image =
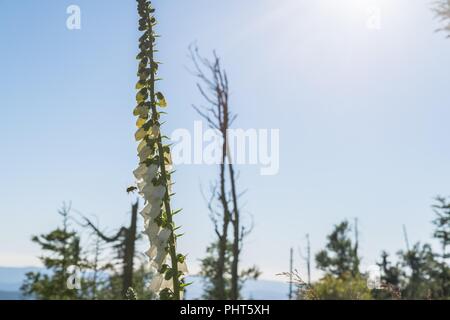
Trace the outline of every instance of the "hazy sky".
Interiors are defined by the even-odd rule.
[[[406,224],[411,242],[428,240],[431,234],[432,200],[435,195],[450,195],[450,150],[448,146],[450,110],[450,40],[435,30],[440,26],[430,10],[429,0],[213,0],[155,0],[160,32],[161,87],[169,102],[166,133],[178,128],[192,129],[199,117],[189,106],[202,102],[195,86],[195,80],[189,72],[188,46],[195,41],[206,56],[215,48],[222,58],[230,79],[233,111],[239,115],[235,128],[280,129],[280,173],[274,176],[260,176],[258,166],[240,166],[239,190],[249,189],[244,198],[246,221],[254,220],[254,231],[245,242],[243,265],[257,264],[263,272],[262,278],[275,278],[276,273],[288,270],[289,246],[304,246],[304,235],[310,233],[313,253],[322,248],[333,224],[358,216],[363,264],[372,265],[384,248],[392,253],[404,248],[402,224]],[[133,115],[137,62],[137,17],[135,1],[77,0],[66,1],[0,0],[0,196],[0,265],[21,266],[38,264],[39,248],[30,242],[31,235],[49,231],[59,223],[57,212],[63,201],[72,201],[73,207],[86,214],[96,214],[105,228],[112,231],[125,222],[134,197],[126,194],[125,189],[133,183],[132,171],[137,163]],[[190,269],[197,272],[197,263],[214,236],[199,186],[206,188],[217,172],[217,167],[202,165],[181,165],[175,175],[175,206],[185,209],[177,218],[186,234],[179,243],[180,251],[189,254]],[[71,3],[81,7],[81,30],[68,30],[66,9]],[[368,28],[369,8],[380,8],[380,30]],[[296,266],[304,274],[304,266],[296,255]]]

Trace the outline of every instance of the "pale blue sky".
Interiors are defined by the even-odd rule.
[[[260,176],[258,167],[241,166],[240,189],[247,189],[245,212],[254,216],[255,229],[247,240],[243,258],[243,265],[256,264],[263,270],[263,278],[275,278],[275,274],[287,270],[289,247],[303,244],[305,234],[310,232],[313,252],[320,250],[332,225],[345,218],[359,217],[363,263],[372,264],[384,248],[392,253],[403,247],[402,223],[407,225],[410,241],[429,241],[432,199],[436,194],[450,195],[450,151],[448,147],[450,110],[450,40],[434,30],[440,26],[430,10],[431,1],[423,0],[189,0],[156,0],[160,53],[162,82],[161,87],[169,101],[166,132],[182,127],[192,130],[194,120],[200,119],[189,105],[201,102],[193,77],[188,72],[187,47],[195,40],[204,54],[216,49],[228,71],[232,94],[232,109],[240,115],[234,126],[242,128],[279,128],[281,137],[280,172],[275,176]],[[87,214],[96,213],[105,227],[112,229],[125,222],[132,199],[123,191],[133,182],[132,171],[136,166],[133,107],[138,32],[135,1],[77,0],[66,1],[0,0],[0,151],[0,215],[0,265],[28,265],[37,263],[38,248],[30,242],[30,235],[51,230],[60,220],[56,212],[63,201],[72,201],[73,207]],[[216,175],[216,167],[188,165],[177,167],[175,205],[185,210],[177,218],[186,233],[180,244],[181,251],[189,254],[191,268],[195,273],[198,260],[214,236],[199,188]],[[82,14],[82,30],[66,30],[66,7],[71,4],[79,4]],[[375,4],[381,8],[381,30],[371,30],[366,27],[367,8]]]

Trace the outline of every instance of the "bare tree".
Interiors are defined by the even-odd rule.
[[[115,235],[109,236],[100,230],[98,226],[85,216],[83,216],[84,222],[84,227],[89,227],[104,241],[108,243],[113,243],[118,250],[119,254],[119,258],[122,258],[122,265],[123,269],[122,278],[122,296],[125,297],[128,288],[132,287],[133,281],[133,276],[135,252],[135,245],[137,238],[136,231],[137,233],[137,216],[139,204],[138,199],[135,204],[132,205],[130,227],[121,227]]]
[[[404,225],[403,223],[402,227],[404,239],[407,251],[409,252],[410,250],[410,246],[409,242],[408,235],[406,227],[405,223]]]
[[[211,190],[212,197],[208,200],[208,205],[218,241],[217,271],[215,277],[215,282],[217,290],[217,299],[224,299],[228,297],[236,301],[239,297],[240,286],[239,259],[242,248],[243,238],[250,232],[251,228],[247,229],[241,225],[241,216],[239,206],[239,198],[242,194],[237,192],[237,177],[230,153],[227,131],[237,117],[231,113],[229,106],[229,84],[226,72],[222,67],[219,57],[213,51],[213,61],[208,60],[200,55],[198,49],[190,46],[190,57],[194,66],[194,74],[198,79],[197,87],[208,106],[193,106],[199,115],[208,123],[209,127],[220,132],[221,144],[221,160],[219,166],[219,177],[218,182],[212,185]],[[233,228],[231,247],[232,254],[231,265],[231,282],[229,296],[227,293],[224,275],[226,271],[226,257],[229,244],[229,232],[230,224]],[[216,199],[220,205],[218,210],[214,205]],[[247,270],[242,273],[248,275]]]
[[[305,263],[307,268],[307,282],[309,286],[311,283],[311,254],[310,239],[309,234],[306,234],[306,255],[303,255],[302,252],[301,248],[299,248],[299,253],[302,260],[304,260]]]
[[[358,253],[359,245],[359,241],[358,222],[358,218],[355,218],[354,221],[354,239],[355,243],[354,248],[354,256],[356,261],[355,266],[355,272],[357,273],[358,268],[359,270],[360,259]]]
[[[291,300],[292,300],[293,296],[293,248],[290,248],[290,259],[289,284],[289,292],[288,299]]]

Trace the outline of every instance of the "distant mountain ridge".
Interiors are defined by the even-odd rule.
[[[0,267],[0,300],[16,300],[21,299],[20,288],[27,272],[46,272],[46,269],[35,267]],[[268,300],[282,300],[287,299],[288,289],[288,284],[284,282],[264,280],[248,280],[242,290],[242,294],[245,299]],[[201,276],[190,276],[186,278],[188,282],[194,282],[192,285],[188,286],[186,294],[186,299],[192,300],[197,299],[201,299],[203,292],[203,282]]]
[[[285,282],[266,280],[248,280],[244,285],[241,293],[244,299],[265,300],[286,300],[288,296],[289,285]],[[193,284],[187,287],[186,294],[186,299],[190,300],[201,299],[203,292],[203,279],[199,276],[187,276],[187,282],[193,282]]]
[[[0,267],[0,291],[20,291],[20,288],[27,272],[35,272],[44,271],[44,269],[36,267]]]
[[[20,292],[16,292],[0,291],[0,300],[22,300],[23,298]]]

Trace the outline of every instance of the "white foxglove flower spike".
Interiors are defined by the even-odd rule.
[[[140,212],[144,219],[144,232],[150,241],[151,247],[146,253],[150,260],[152,265],[158,273],[153,280],[151,286],[152,290],[159,293],[161,299],[172,299],[179,300],[182,296],[184,288],[182,277],[188,271],[183,256],[177,253],[176,244],[176,237],[174,233],[175,225],[170,201],[172,184],[171,180],[172,162],[169,147],[163,144],[163,138],[161,131],[159,107],[166,107],[167,103],[162,93],[156,92],[155,88],[157,68],[159,63],[154,60],[154,48],[156,36],[153,29],[156,24],[156,20],[153,15],[154,10],[148,0],[137,0],[140,18],[139,23],[139,30],[144,33],[139,40],[141,50],[137,57],[140,61],[138,72],[139,80],[136,86],[138,92],[136,96],[137,105],[133,112],[137,119],[136,124],[138,128],[135,134],[135,138],[139,143],[137,151],[140,162],[138,167],[133,173],[137,181],[137,188],[144,199],[146,206]]]

